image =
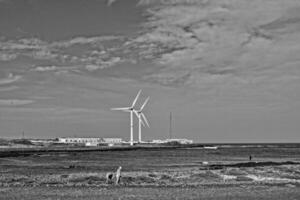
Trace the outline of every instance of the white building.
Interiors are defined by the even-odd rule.
[[[123,142],[122,138],[103,138],[103,143],[112,144],[119,144]]]
[[[193,140],[191,140],[183,138],[184,139],[168,139],[165,141],[170,142],[177,142],[181,144],[192,144],[193,142]]]
[[[68,138],[58,138],[58,142],[60,143],[71,144],[85,144],[87,146],[96,146],[103,141],[102,138],[93,138],[85,137],[87,138],[81,137],[79,138],[75,137],[77,138],[70,137],[66,137]]]
[[[166,140],[161,140],[157,139],[159,140],[155,139],[157,140],[152,140],[152,143],[161,144],[162,143],[166,143]]]
[[[58,142],[60,143],[69,144],[83,144],[86,146],[97,146],[100,144],[119,144],[123,142],[122,139],[123,138],[99,138],[81,137],[67,137],[65,138],[58,138]]]
[[[153,140],[152,143],[156,143],[160,144],[164,143],[177,142],[181,144],[192,144],[193,142],[193,140],[191,140],[183,138],[184,139],[174,139],[158,140]]]

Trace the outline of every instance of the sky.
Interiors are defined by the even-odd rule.
[[[35,138],[49,138],[75,136],[90,137],[121,137],[127,141],[129,137],[129,114],[110,110],[110,108],[129,106],[140,88],[143,92],[137,103],[137,109],[149,95],[150,99],[144,111],[150,123],[150,128],[142,128],[142,136],[144,140],[169,138],[169,113],[173,115],[172,138],[187,138],[199,142],[225,143],[230,142],[300,142],[300,12],[300,2],[296,0],[134,0],[126,1],[112,0],[0,0],[0,137],[16,138],[21,137],[23,130],[26,137]],[[134,135],[137,139],[137,119],[134,123]]]

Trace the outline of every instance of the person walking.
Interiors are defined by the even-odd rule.
[[[116,178],[116,182],[115,183],[117,186],[120,182],[121,175],[121,171],[122,167],[120,165],[116,172],[116,176],[115,174]]]

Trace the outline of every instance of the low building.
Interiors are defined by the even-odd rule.
[[[58,143],[71,144],[83,144],[87,146],[96,146],[100,143],[103,142],[102,138],[98,138],[82,137],[79,138],[75,137],[68,137],[64,138],[58,138]]]
[[[103,143],[110,144],[119,144],[123,142],[122,138],[103,138]]]
[[[165,143],[169,143],[176,142],[182,144],[192,144],[193,142],[193,140],[191,140],[183,138],[184,139],[174,139],[158,140],[153,140],[152,143],[161,144]]]
[[[86,142],[85,145],[86,146],[94,147],[99,145],[99,142]]]
[[[58,138],[58,143],[69,144],[79,144],[87,146],[97,146],[103,144],[119,144],[123,142],[122,139],[123,138],[99,138],[81,137],[68,137],[64,138]]]
[[[46,146],[51,144],[55,141],[51,139],[28,139],[32,144],[37,145],[41,145]]]
[[[157,139],[159,140],[152,140],[152,144],[153,143],[157,144],[166,143],[166,140],[161,140]]]
[[[177,142],[181,144],[192,144],[193,142],[193,140],[188,140],[190,139],[181,138],[183,139],[168,139],[165,141],[170,142]]]

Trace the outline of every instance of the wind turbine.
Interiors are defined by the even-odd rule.
[[[132,147],[133,143],[133,112],[135,111],[134,108],[135,105],[139,96],[140,96],[141,91],[140,89],[132,104],[130,107],[115,108],[111,108],[111,110],[117,110],[126,112],[130,112],[130,144]]]
[[[143,112],[142,112],[145,106],[149,100],[150,97],[148,97],[144,102],[140,109],[138,110],[134,110],[134,112],[136,115],[138,119],[139,123],[139,131],[138,140],[140,144],[142,142],[141,137],[141,125],[145,126],[144,122],[146,123],[149,128],[149,124],[147,119]]]

